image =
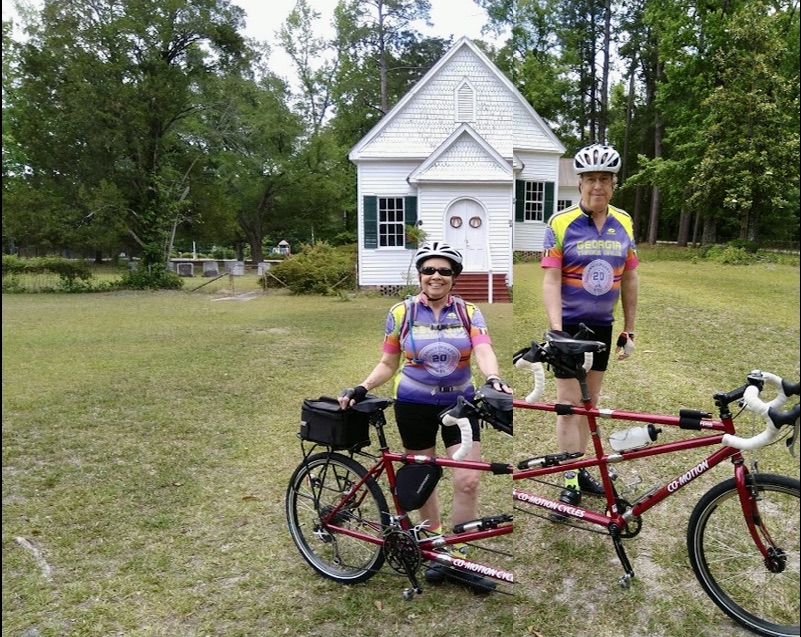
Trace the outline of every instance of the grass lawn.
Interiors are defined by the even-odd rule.
[[[781,265],[733,266],[683,261],[649,261],[641,250],[640,293],[636,331],[636,351],[625,363],[612,360],[605,378],[600,407],[677,414],[682,407],[714,411],[713,392],[740,387],[751,369],[767,370],[791,380],[799,379],[799,268]],[[655,637],[744,637],[750,634],[726,617],[705,595],[692,572],[686,550],[686,527],[693,505],[704,492],[733,473],[725,463],[646,514],[641,535],[624,543],[636,575],[630,590],[620,590],[616,581],[623,572],[610,540],[604,536],[558,526],[516,510],[516,579],[524,602],[516,607],[516,625],[532,634],[553,637],[624,637],[633,635]],[[618,487],[629,500],[694,466],[708,450],[665,455],[618,465]],[[541,270],[537,264],[520,264],[515,271],[515,329],[539,341],[548,326],[541,305]],[[553,414],[532,411],[516,414],[514,447],[516,460],[557,449]],[[799,462],[787,453],[782,443],[746,455],[748,460],[758,459],[762,471],[799,477]],[[763,430],[764,422],[743,414],[737,422],[746,435]],[[531,390],[531,380],[517,371],[514,385],[521,395]],[[555,391],[552,378],[546,374],[545,400],[554,400]],[[659,440],[681,439],[693,434],[669,430]],[[627,425],[601,422],[603,436]],[[549,493],[526,483],[528,491]]]
[[[244,637],[292,635],[305,637],[492,636],[592,637],[645,635],[671,637],[744,635],[704,596],[689,567],[682,536],[694,499],[686,492],[651,512],[641,536],[626,544],[638,578],[628,592],[616,586],[621,571],[610,542],[602,536],[574,535],[560,527],[519,516],[514,537],[515,594],[478,597],[456,586],[429,587],[411,602],[401,600],[406,581],[387,566],[367,583],[347,588],[315,575],[300,557],[286,529],[282,502],[288,478],[301,457],[297,434],[302,398],[331,394],[362,379],[379,358],[383,324],[391,299],[362,296],[351,298],[299,297],[249,286],[245,278],[235,286],[152,293],[3,295],[3,637]],[[643,261],[636,351],[630,362],[612,365],[605,384],[604,405],[674,413],[681,407],[711,409],[711,392],[739,386],[750,369],[761,368],[795,380],[799,377],[799,270],[791,266],[743,266]],[[531,380],[511,366],[511,353],[541,336],[546,324],[539,299],[540,267],[525,263],[515,268],[514,305],[483,305],[505,376],[523,395]],[[485,459],[499,461],[555,448],[553,419],[525,414],[516,423],[514,443],[489,430],[484,438]],[[510,479],[490,476],[482,486],[482,512],[511,511]],[[760,452],[760,468],[798,476],[798,462],[776,445]],[[639,467],[644,485],[673,466]],[[698,495],[730,474],[721,467],[698,487]],[[393,426],[389,428],[391,444],[399,445]]]

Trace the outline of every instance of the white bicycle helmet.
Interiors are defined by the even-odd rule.
[[[455,275],[459,275],[462,271],[463,267],[462,262],[462,255],[456,250],[446,243],[439,241],[425,242],[417,251],[414,257],[414,263],[417,270],[419,271],[424,261],[430,258],[437,257],[445,258],[451,262]]]
[[[620,170],[621,162],[620,155],[612,146],[595,144],[580,149],[575,156],[574,163],[575,170],[577,174],[589,172],[607,172],[616,173]]]

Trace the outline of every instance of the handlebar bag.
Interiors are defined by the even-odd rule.
[[[514,417],[513,410],[507,410],[495,409],[487,419],[493,427],[502,432],[513,436],[513,423]]]
[[[513,408],[513,399],[511,395],[494,389],[490,385],[485,385],[479,389],[478,395],[482,400],[479,410],[480,417],[491,425],[496,429],[506,434],[513,435],[513,421],[514,417]]]
[[[317,399],[303,399],[299,435],[301,439],[330,447],[335,450],[358,449],[370,445],[369,426],[369,414],[349,409],[342,410],[337,399],[332,397],[322,396]]]
[[[443,474],[442,466],[427,464],[406,464],[399,469],[396,474],[396,494],[401,508],[406,511],[416,510],[423,506],[433,492]]]

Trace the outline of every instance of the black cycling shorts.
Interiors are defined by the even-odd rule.
[[[442,406],[403,402],[394,402],[395,418],[404,448],[411,450],[423,450],[436,447],[437,430],[441,429],[441,438],[446,448],[460,444],[461,440],[461,434],[458,426],[444,426],[440,424],[439,415],[447,408]],[[480,442],[480,429],[477,419],[470,418],[474,442]]]
[[[587,325],[594,333],[582,339],[583,340],[600,341],[606,343],[606,350],[603,352],[597,352],[593,353],[593,361],[592,370],[603,372],[607,370],[611,347],[612,331],[612,325],[607,326]],[[563,331],[574,337],[579,333],[580,325],[563,325]],[[554,376],[557,378],[572,378],[574,377],[554,369]]]

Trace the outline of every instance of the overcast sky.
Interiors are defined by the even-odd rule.
[[[446,37],[454,34],[456,40],[463,35],[476,39],[481,38],[480,30],[486,20],[486,13],[471,0],[431,0],[431,16],[434,27],[428,28],[422,23],[418,29],[426,35]],[[295,0],[232,0],[232,3],[241,7],[247,12],[247,35],[270,42],[274,42],[274,34],[295,6]],[[337,0],[308,0],[309,5],[320,14],[319,27],[320,34],[329,27]]]
[[[263,41],[267,41],[271,46],[270,67],[273,72],[286,77],[289,61],[278,44],[275,34],[295,6],[296,0],[231,0],[247,12],[245,35]],[[486,21],[486,12],[470,0],[431,0],[431,19],[433,26],[428,28],[423,22],[415,26],[423,35],[447,38],[453,36],[454,41],[463,36],[467,36],[473,39],[491,39],[481,36],[481,29]],[[331,23],[337,0],[308,0],[309,5],[321,15],[315,26],[315,33],[328,36],[333,34]]]
[[[272,71],[284,76],[292,73],[289,66],[289,60],[278,45],[275,34],[294,7],[296,0],[232,0],[232,4],[236,4],[246,11],[246,24],[245,35],[269,43],[271,47],[270,67]],[[486,13],[471,0],[431,0],[431,19],[433,27],[428,27],[422,23],[415,26],[423,35],[447,38],[453,35],[454,41],[465,35],[473,39],[486,39],[481,34],[481,28],[486,20]],[[330,26],[337,0],[308,0],[310,6],[322,15],[315,26],[315,32],[321,35],[331,36],[333,32]],[[2,6],[2,13],[4,20],[14,16],[12,2],[3,1]],[[41,0],[32,0],[33,6],[41,6]]]

